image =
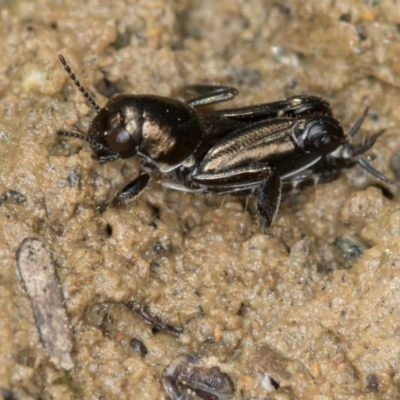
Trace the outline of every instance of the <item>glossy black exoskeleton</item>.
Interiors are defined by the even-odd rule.
[[[200,107],[229,100],[238,94],[236,89],[224,86],[194,85],[188,87],[197,97],[186,102],[154,95],[116,95],[102,109],[81,85],[61,55],[60,60],[73,82],[95,109],[97,113],[91,124],[87,135],[77,131],[59,131],[58,134],[84,140],[91,145],[94,158],[100,162],[105,162],[137,155],[142,159],[141,170],[137,178],[124,187],[111,204],[124,202],[138,195],[147,185],[152,175],[157,174],[163,186],[188,192],[221,194],[252,195],[257,197],[258,217],[265,235],[278,238],[268,231],[280,206],[282,194],[314,185],[331,181],[339,176],[342,168],[348,168],[358,163],[371,174],[385,182],[390,182],[387,178],[373,168],[361,155],[371,148],[383,131],[368,138],[360,144],[352,144],[351,139],[358,130],[366,116],[367,109],[346,136],[339,123],[333,116],[329,103],[320,98],[306,95],[292,97],[285,100],[246,107],[213,111],[205,110]],[[288,246],[278,237],[287,250]]]

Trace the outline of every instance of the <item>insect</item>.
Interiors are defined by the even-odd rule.
[[[137,196],[146,187],[152,175],[158,176],[163,186],[181,191],[205,194],[226,194],[256,197],[258,218],[264,234],[279,240],[289,253],[289,246],[280,238],[268,231],[280,206],[282,195],[311,186],[332,181],[340,175],[342,169],[352,167],[357,163],[368,172],[384,182],[390,183],[389,179],[372,167],[362,155],[372,147],[383,130],[369,137],[359,144],[353,144],[352,139],[367,116],[367,109],[346,135],[333,115],[329,103],[318,97],[306,95],[295,96],[281,101],[231,109],[211,110],[202,107],[233,99],[238,93],[237,89],[227,86],[193,85],[186,88],[197,96],[185,102],[170,98],[153,95],[115,95],[102,109],[80,83],[62,55],[58,55],[60,60],[74,84],[93,107],[97,114],[92,121],[87,134],[77,131],[58,131],[59,135],[73,137],[88,142],[93,152],[93,157],[101,163],[137,155],[141,160],[141,167],[137,177],[123,188],[112,201],[112,205],[123,203]]]

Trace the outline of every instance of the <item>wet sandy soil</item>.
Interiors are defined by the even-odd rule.
[[[369,116],[362,128],[365,135],[389,128],[370,153],[372,165],[400,185],[400,6],[390,1],[285,2],[263,1],[111,1],[21,1],[0,2],[0,389],[4,399],[168,399],[167,390],[190,370],[196,384],[215,373],[223,383],[223,389],[212,389],[223,399],[394,399],[400,397],[400,209],[396,185],[386,186],[357,167],[345,172],[338,181],[285,198],[271,231],[285,239],[292,249],[289,256],[275,240],[263,236],[257,223],[253,201],[241,198],[191,195],[164,189],[154,181],[132,204],[100,213],[96,209],[138,173],[139,161],[134,159],[100,165],[91,158],[89,146],[81,141],[57,137],[56,130],[79,127],[85,132],[95,113],[67,77],[56,55],[62,52],[80,79],[101,106],[114,93],[151,93],[182,98],[185,84],[204,82],[236,86],[241,93],[230,105],[248,105],[280,99],[303,92],[323,96],[331,103],[335,115],[347,130],[369,105]],[[72,368],[67,372],[51,360],[40,338],[29,298],[17,271],[16,251],[27,236],[39,239],[53,256],[73,334]]]

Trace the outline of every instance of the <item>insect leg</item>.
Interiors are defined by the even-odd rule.
[[[247,188],[263,182],[271,176],[272,172],[271,168],[267,165],[258,163],[241,166],[220,171],[202,172],[193,175],[191,178],[196,183],[207,186],[225,188],[230,188],[233,190],[242,187]]]
[[[335,159],[331,158],[324,158],[320,161],[310,169],[307,170],[300,174],[293,176],[288,179],[284,179],[282,183],[282,194],[288,194],[292,192],[297,192],[303,190],[307,188],[312,187],[330,182],[336,180],[340,176],[341,172],[341,167],[337,163]]]
[[[278,174],[274,173],[260,185],[257,202],[257,212],[263,233],[267,236],[278,240],[283,246],[288,253],[290,253],[290,249],[286,242],[280,237],[269,232],[269,228],[275,218],[279,208],[281,200],[282,187],[282,183]]]
[[[297,95],[289,98],[285,100],[244,107],[229,109],[217,110],[212,112],[212,114],[227,118],[239,120],[243,122],[254,122],[263,119],[282,117],[287,117],[298,118],[313,115],[325,115],[332,116],[332,111],[329,103],[320,97],[305,95]]]
[[[200,107],[230,100],[234,98],[238,93],[237,89],[227,86],[205,85],[200,84],[196,85],[191,85],[186,87],[187,90],[200,96],[189,100],[186,103],[193,107]]]
[[[256,164],[233,168],[227,171],[215,173],[204,173],[192,176],[193,181],[204,185],[208,188],[204,192],[232,194],[239,193],[247,195],[252,194],[255,188],[258,194],[257,210],[259,219],[263,233],[269,237],[274,238],[280,242],[288,253],[290,253],[290,248],[281,238],[269,232],[268,230],[274,219],[279,208],[281,200],[282,183],[278,174],[272,171],[267,164]],[[257,185],[260,189],[256,189]]]
[[[117,206],[126,203],[140,194],[147,185],[150,179],[150,175],[147,173],[143,173],[139,175],[139,176],[129,183],[115,196],[111,202],[107,202],[98,207],[99,212],[103,212],[110,206]]]
[[[111,205],[119,205],[127,202],[135,197],[140,194],[147,185],[150,179],[150,175],[147,173],[142,173],[135,179],[126,185],[114,198],[111,203]]]

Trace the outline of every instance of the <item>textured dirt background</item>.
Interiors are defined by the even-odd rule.
[[[236,399],[400,399],[400,206],[395,187],[385,187],[358,167],[346,172],[339,180],[289,198],[283,204],[272,229],[293,247],[289,257],[275,241],[262,236],[256,222],[253,204],[245,199],[197,196],[164,190],[154,183],[128,207],[99,214],[95,209],[137,173],[137,159],[100,166],[91,158],[88,146],[76,140],[60,140],[55,133],[58,129],[70,129],[76,124],[85,130],[95,114],[68,79],[56,56],[62,52],[80,79],[102,105],[108,95],[118,92],[179,96],[186,84],[201,82],[235,85],[241,93],[231,105],[245,105],[280,99],[296,93],[312,93],[327,98],[344,127],[348,128],[369,104],[370,116],[362,128],[366,134],[391,127],[373,148],[373,166],[400,183],[400,5],[393,1],[251,1],[247,0],[159,1],[0,1],[0,191],[2,202],[0,210],[0,385],[4,399],[167,399],[160,382],[163,370],[182,354],[196,354],[229,375],[234,382]],[[41,344],[28,298],[17,274],[15,253],[25,237],[38,237],[51,251],[56,262],[74,337],[74,369],[67,373],[54,368]],[[131,301],[144,305],[169,324],[186,329],[180,338],[154,328],[122,304]],[[280,382],[278,391],[268,393],[261,383],[267,372]]]

